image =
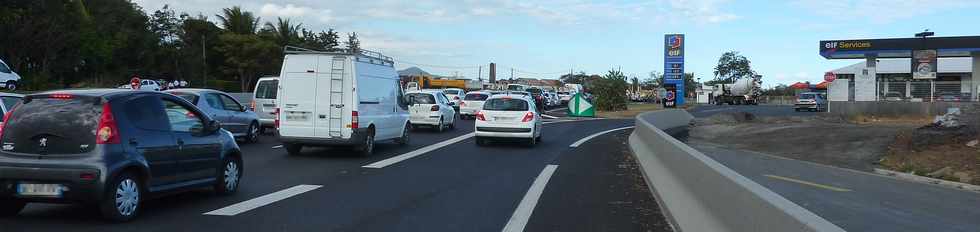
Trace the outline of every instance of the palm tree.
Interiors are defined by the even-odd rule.
[[[265,24],[266,30],[272,31],[276,37],[279,46],[285,46],[297,41],[300,39],[300,32],[302,24],[292,25],[290,19],[277,18],[277,23],[268,22]]]
[[[224,8],[222,14],[216,15],[220,21],[221,24],[226,31],[238,34],[255,34],[259,24],[260,19],[259,17],[255,17],[253,13],[248,11],[243,11],[238,5],[231,8]]]

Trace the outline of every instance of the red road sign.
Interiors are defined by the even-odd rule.
[[[824,76],[824,80],[828,82],[833,82],[836,78],[836,74],[832,72],[826,72]]]

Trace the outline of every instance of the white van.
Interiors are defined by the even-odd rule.
[[[260,126],[260,133],[264,134],[266,132],[266,128],[274,128],[275,110],[277,107],[276,103],[279,79],[279,77],[273,76],[269,77],[261,77],[256,83],[251,102],[250,103],[250,108],[258,115]]]
[[[18,74],[11,69],[3,60],[0,60],[0,86],[4,86],[7,90],[16,90],[21,78]]]
[[[355,146],[357,151],[364,155],[370,155],[373,151],[375,141],[392,140],[403,145],[408,143],[410,126],[409,115],[392,59],[375,52],[361,51],[356,54],[339,52],[323,52],[287,46],[279,81],[276,124],[279,138],[289,154],[298,154],[304,146]]]

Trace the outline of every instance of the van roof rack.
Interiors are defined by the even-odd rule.
[[[369,58],[368,63],[375,63],[376,59],[382,65],[393,66],[394,60],[390,57],[386,56],[379,52],[372,51],[363,49],[358,49],[356,53],[347,48],[335,48],[328,50],[324,51],[288,45],[284,47],[284,54],[318,54],[341,55],[357,55],[358,58],[363,57]]]

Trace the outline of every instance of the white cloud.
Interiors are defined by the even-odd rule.
[[[266,17],[282,17],[286,18],[293,17],[302,17],[314,10],[311,8],[302,6],[298,7],[292,4],[286,4],[285,6],[281,6],[273,3],[265,3],[259,10],[259,15]]]
[[[803,8],[820,15],[827,16],[832,19],[838,19],[850,21],[866,21],[878,24],[887,24],[898,20],[912,18],[924,15],[928,15],[945,10],[949,10],[980,5],[980,1],[970,0],[844,0],[838,1],[816,0],[796,0],[792,5]]]

